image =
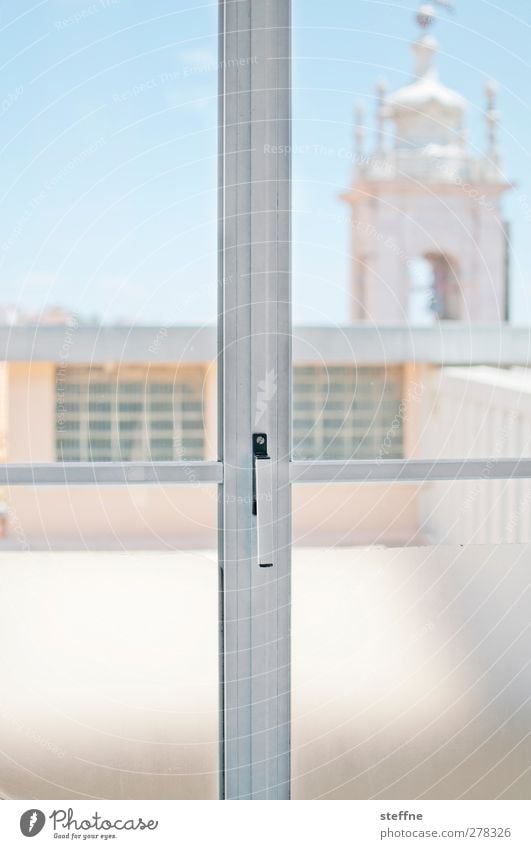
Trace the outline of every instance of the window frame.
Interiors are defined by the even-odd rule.
[[[220,797],[226,799],[286,799],[290,797],[290,621],[291,485],[307,483],[419,483],[433,481],[531,479],[531,459],[501,459],[317,461],[291,461],[291,362],[290,247],[291,137],[290,0],[220,0],[219,5],[219,127],[219,166],[218,461],[202,461],[0,464],[1,486],[83,486],[167,484],[185,485],[214,484],[219,485],[220,665]],[[442,328],[435,351],[422,330],[396,329],[388,336],[399,360],[380,350],[382,333],[352,326],[331,342],[327,329],[307,330],[312,347],[329,346],[338,363],[356,353],[356,363],[364,362],[358,351],[364,346],[366,362],[418,360],[424,362],[464,362],[483,349],[487,362],[496,352],[496,363],[517,362],[518,344],[529,338],[527,329]],[[257,562],[256,517],[252,515],[253,483],[252,435],[258,429],[268,435],[273,472],[272,510],[274,570],[263,569]],[[5,360],[26,361],[29,349],[34,359],[49,360],[55,330],[32,330],[31,340],[11,329],[0,333]],[[122,362],[138,362],[146,344],[135,346],[134,338],[150,338],[151,329],[125,330],[127,343],[120,342],[120,329],[98,330],[98,354],[104,362],[114,346]],[[80,328],[76,343],[88,362],[94,362],[95,351],[87,328]],[[201,330],[193,341],[197,350],[209,350],[209,331]],[[273,373],[275,389],[263,404],[264,380]],[[187,330],[170,328],[167,333],[182,341]],[[266,152],[282,146],[281,156]],[[503,345],[492,344],[493,332]]]

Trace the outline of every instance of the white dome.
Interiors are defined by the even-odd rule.
[[[461,95],[441,83],[433,63],[438,43],[429,35],[414,43],[413,48],[416,58],[416,79],[410,84],[401,88],[385,100],[385,117],[394,122],[397,148],[425,148],[431,145],[441,146],[448,145],[455,146],[462,131],[466,102]]]
[[[455,113],[456,117],[461,118],[466,108],[466,101],[461,95],[441,83],[435,71],[432,70],[415,82],[400,89],[388,98],[387,103],[390,117],[394,117],[394,113],[401,108],[420,110],[433,106]]]

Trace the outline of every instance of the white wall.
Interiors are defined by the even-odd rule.
[[[456,369],[432,369],[426,372],[427,391],[424,398],[422,451],[426,458],[484,458],[479,481],[425,484],[421,496],[421,532],[428,540],[462,544],[477,543],[528,542],[531,536],[531,481],[489,481],[492,460],[529,456],[531,451],[531,373],[522,369],[509,370],[481,367]]]

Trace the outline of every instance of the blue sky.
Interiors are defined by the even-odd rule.
[[[153,0],[148,4],[126,0],[53,0],[36,3],[6,0],[0,8],[1,100],[0,300],[36,310],[56,304],[107,321],[170,323],[212,321],[215,315],[216,279],[216,4],[176,0]],[[348,221],[338,195],[352,180],[352,118],[355,101],[364,98],[372,122],[375,80],[384,75],[393,89],[409,81],[411,74],[410,44],[416,33],[414,0],[393,3],[376,0],[294,0],[294,317],[297,322],[347,322],[350,254]],[[470,146],[479,153],[485,149],[484,80],[492,75],[499,80],[500,141],[508,176],[519,184],[505,205],[513,230],[514,313],[519,321],[529,321],[531,190],[529,159],[529,45],[531,9],[525,0],[508,0],[502,6],[485,0],[455,0],[456,15],[441,13],[435,31],[441,48],[438,63],[442,81],[462,92],[469,102]]]

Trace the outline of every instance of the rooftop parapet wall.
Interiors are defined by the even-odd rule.
[[[389,326],[380,327],[362,322],[341,327],[323,326],[296,326],[293,330],[293,359],[295,364],[315,363],[372,365],[416,363],[438,365],[459,365],[528,366],[531,362],[531,328],[511,326],[507,324],[469,324],[458,322],[441,322],[429,327]],[[160,327],[81,327],[76,330],[65,349],[65,329],[60,327],[0,327],[0,362],[42,362],[69,365],[119,363],[124,364],[170,363],[184,365],[214,362],[217,351],[217,333],[214,327],[175,326],[164,329],[163,341],[159,344],[152,344],[161,334]]]

